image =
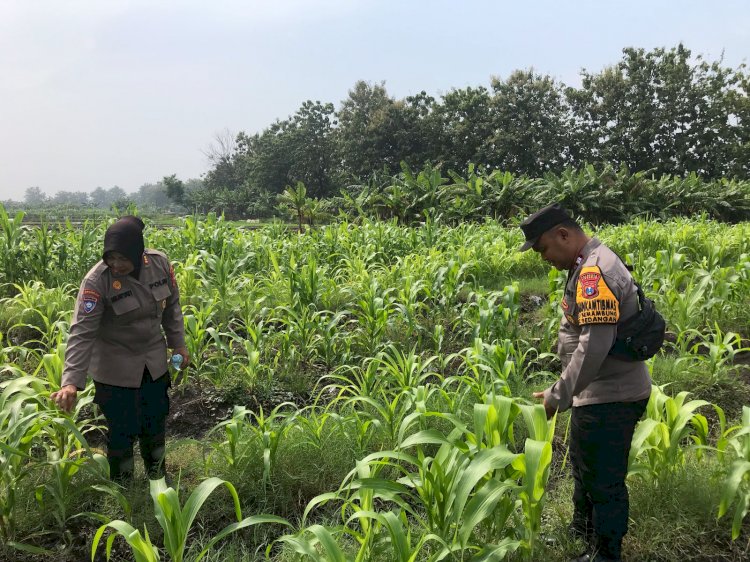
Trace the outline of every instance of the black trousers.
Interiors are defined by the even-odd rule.
[[[171,385],[169,372],[153,381],[149,372],[145,367],[140,388],[128,388],[109,385],[95,381],[95,394],[94,401],[101,409],[107,421],[107,455],[110,467],[110,478],[118,478],[131,476],[134,468],[133,447],[135,440],[139,441],[141,454],[149,477],[157,478],[164,474],[165,433],[169,404],[168,389]]]
[[[632,438],[636,424],[645,411],[648,399],[635,402],[622,402],[590,405],[573,408],[571,417],[570,452],[574,485],[573,501],[574,505],[573,530],[589,539],[596,539],[596,549],[608,558],[620,559],[622,539],[628,531],[629,499],[625,481]]]

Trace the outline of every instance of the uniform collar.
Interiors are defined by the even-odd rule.
[[[593,251],[596,248],[601,245],[601,243],[598,238],[592,237],[584,246],[579,254],[576,258],[574,262],[573,266],[570,271],[574,271],[580,267],[581,265],[588,257]]]

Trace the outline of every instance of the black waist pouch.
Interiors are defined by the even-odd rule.
[[[665,335],[666,325],[664,318],[656,309],[652,300],[646,297],[640,286],[636,283],[639,302],[639,312],[632,317],[618,325],[616,341],[608,354],[620,360],[633,361],[641,361],[651,358],[660,350],[663,345]]]

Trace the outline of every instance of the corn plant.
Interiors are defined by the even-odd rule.
[[[734,453],[722,490],[721,498],[718,510],[718,517],[722,518],[727,514],[734,503],[735,507],[732,525],[732,540],[736,540],[739,536],[744,519],[750,509],[750,407],[744,405],[740,424],[732,427],[723,432],[717,446],[720,458],[723,458],[728,450]]]
[[[382,388],[373,396],[354,396],[345,400],[343,404],[345,411],[360,411],[360,416],[374,420],[384,433],[390,444],[395,442],[402,423],[413,411],[414,404],[412,394],[408,392],[389,393]]]
[[[34,442],[35,434],[40,430],[38,422],[38,411],[36,405],[24,399],[20,387],[32,384],[30,380],[16,379],[2,383],[0,398],[0,452],[0,539],[4,544],[17,545],[16,522],[18,503],[17,491],[20,482],[30,475],[26,465],[31,459],[31,448]]]
[[[374,541],[371,523],[361,516],[363,512],[371,511],[376,502],[388,502],[409,513],[427,536],[433,537],[441,546],[437,559],[501,547],[507,552],[514,550],[521,543],[505,541],[501,545],[478,542],[475,534],[479,525],[487,524],[498,532],[488,531],[488,537],[506,533],[505,524],[513,511],[514,499],[510,492],[516,484],[492,478],[496,472],[503,474],[517,456],[503,447],[485,449],[471,456],[460,440],[460,431],[456,430],[447,437],[433,430],[426,430],[412,435],[399,445],[399,450],[374,453],[364,458],[346,479],[339,492],[314,499],[308,507],[336,499],[346,498],[343,509],[345,518],[359,521],[358,539],[361,545],[371,547]],[[385,466],[403,475],[394,481],[380,476]],[[440,445],[434,458],[423,454],[421,448],[425,446]],[[417,446],[417,453],[413,455],[402,451]],[[360,549],[359,560],[370,559],[363,553]]]
[[[315,561],[326,562],[348,562],[349,558],[347,558],[338,543],[336,539],[329,530],[320,525],[313,525],[294,535],[285,535],[276,540],[275,543],[285,544],[292,548],[296,553]],[[266,553],[269,558],[272,545],[269,545]],[[312,537],[307,538],[311,533]],[[324,554],[319,551],[322,550]]]
[[[523,456],[514,460],[513,465],[522,475],[521,489],[518,495],[521,503],[523,522],[523,545],[530,556],[533,556],[534,548],[541,529],[541,519],[545,495],[545,491],[549,476],[549,472],[552,459],[552,448],[550,442],[531,439],[526,439]]]
[[[320,393],[335,394],[335,400],[345,400],[349,398],[359,396],[372,397],[376,396],[383,385],[383,381],[379,376],[378,364],[370,358],[364,361],[364,365],[342,365],[338,367],[331,373],[322,377],[320,382],[332,381],[323,388]]]
[[[265,486],[269,483],[275,467],[278,447],[281,441],[291,427],[296,416],[296,408],[294,404],[286,402],[275,406],[269,415],[265,416],[261,406],[258,413],[248,411],[248,419],[252,418],[255,424],[247,424],[246,430],[261,442],[263,450],[263,482]],[[283,410],[290,407],[291,412],[286,414]]]
[[[208,331],[212,322],[214,314],[214,307],[212,302],[203,306],[197,307],[189,306],[184,308],[185,334],[186,345],[191,355],[192,371],[199,373],[202,371],[203,366],[210,354],[211,346],[210,336]],[[177,387],[186,381],[188,370],[181,371],[182,375],[174,381]]]
[[[664,393],[663,387],[653,386],[651,396],[646,411],[646,416],[636,427],[632,440],[628,468],[629,474],[658,479],[683,464],[686,450],[692,447],[700,452],[701,448],[707,446],[709,429],[706,417],[695,412],[698,408],[712,405],[704,400],[687,400],[689,393],[685,391],[679,393],[673,398]],[[713,406],[716,411],[723,417],[723,413],[717,406]]]
[[[295,418],[295,422],[290,428],[289,433],[295,446],[301,446],[306,445],[311,447],[316,450],[320,454],[324,454],[324,449],[327,437],[333,428],[340,425],[341,417],[336,413],[322,410],[316,406],[310,406],[303,411]]]
[[[38,468],[47,468],[44,481],[35,488],[35,498],[42,516],[51,516],[55,522],[55,532],[61,536],[67,544],[72,544],[73,538],[68,529],[69,522],[73,519],[91,514],[85,513],[70,513],[70,507],[78,498],[91,493],[89,486],[81,486],[79,481],[81,477],[93,480],[93,488],[115,497],[127,513],[130,509],[127,501],[121,493],[114,489],[112,484],[108,481],[109,467],[107,460],[102,454],[89,452],[87,443],[79,441],[80,433],[77,438],[70,440],[71,445],[77,445],[76,450],[69,446],[60,452],[56,447],[48,446],[46,452],[46,460],[38,465]],[[63,424],[64,429],[75,435],[77,431],[69,419],[51,420],[52,424]]]
[[[258,379],[263,373],[267,373],[269,379],[271,374],[269,369],[264,369],[261,359],[261,351],[258,347],[257,340],[258,342],[257,334],[255,339],[242,337],[233,332],[231,335],[233,348],[239,347],[242,353],[230,353],[231,360],[229,366],[229,370],[234,376],[239,375],[245,387],[251,390],[255,388]]]
[[[513,427],[514,421],[521,412],[520,408],[511,398],[504,396],[488,396],[485,403],[478,403],[474,405],[473,416],[473,422],[474,432],[467,435],[467,442],[478,449],[483,448],[491,448],[515,443]]]
[[[382,344],[395,307],[392,298],[393,288],[382,289],[376,279],[372,278],[363,288],[358,297],[354,312],[357,319],[358,333],[356,337],[359,348],[368,356],[373,356]]]
[[[472,391],[472,396],[475,401],[482,401],[485,395],[503,394],[509,397],[510,393],[509,381],[516,372],[516,366],[512,343],[508,339],[500,344],[487,344],[477,337],[472,347],[466,348],[455,356],[462,359],[463,365],[462,380],[465,384],[465,388]]]
[[[1,204],[0,205],[0,260],[2,275],[2,282],[9,286],[22,281],[24,260],[23,259],[22,248],[24,233],[24,228],[22,224],[25,213],[21,211],[17,212],[12,218]]]
[[[214,452],[219,458],[221,463],[233,470],[243,469],[251,458],[254,449],[248,446],[247,418],[252,412],[245,407],[241,406],[234,406],[230,419],[221,422],[209,431],[207,436],[216,439],[219,433],[223,433],[224,437],[222,441],[211,441],[211,446]]]
[[[356,444],[356,456],[360,457],[370,450],[370,446],[373,440],[382,427],[381,421],[356,410],[352,410],[346,415],[333,418],[338,421],[338,425],[343,435],[347,436],[348,440]]]
[[[438,268],[433,277],[432,281],[431,292],[434,296],[434,300],[440,309],[446,310],[455,303],[460,292],[466,287],[468,282],[467,278],[468,264],[464,263],[462,264],[455,260],[450,260],[447,264]]]
[[[247,517],[243,519],[238,495],[234,487],[230,482],[216,478],[209,478],[200,483],[190,495],[183,506],[180,501],[178,491],[168,486],[163,478],[150,481],[150,493],[153,501],[155,516],[164,534],[164,548],[171,562],[183,562],[189,534],[196,516],[206,500],[217,487],[224,485],[232,497],[237,522],[226,526],[219,533],[212,537],[194,560],[198,562],[205,556],[213,545],[228,535],[243,528],[263,523],[290,525],[284,519],[270,515],[259,515]],[[91,549],[91,559],[94,560],[102,537],[108,527],[116,531],[108,536],[106,543],[106,555],[109,560],[114,539],[120,535],[127,541],[136,562],[157,562],[161,560],[159,550],[151,542],[147,531],[144,527],[144,535],[124,521],[117,520],[101,525],[94,536]]]
[[[326,312],[315,311],[312,305],[303,306],[284,306],[277,308],[274,319],[282,324],[283,329],[280,335],[281,354],[285,357],[285,361],[288,365],[289,370],[293,370],[296,363],[291,359],[298,356],[301,361],[307,362],[311,361],[322,337],[320,333],[320,327],[325,321]]]
[[[218,254],[212,254],[205,251],[200,252],[199,268],[197,273],[203,284],[204,291],[211,296],[215,311],[215,321],[220,327],[225,327],[229,320],[231,311],[234,309],[237,298],[237,289],[239,274],[243,270],[245,257],[230,255],[231,251],[225,242]]]
[[[435,361],[436,356],[429,357],[424,359],[416,353],[415,346],[407,353],[401,352],[396,346],[391,344],[384,348],[373,360],[378,370],[378,374],[382,385],[392,391],[407,391],[421,384],[426,380],[437,377],[436,373],[430,369],[430,365]]]
[[[329,368],[339,364],[345,364],[350,360],[351,350],[351,338],[347,336],[344,330],[348,324],[352,323],[352,320],[345,320],[350,314],[348,310],[341,310],[332,315],[325,313],[321,314],[318,329],[320,337],[317,342],[315,353],[316,357],[324,363]]]
[[[716,381],[722,373],[726,373],[736,370],[740,367],[735,364],[735,357],[739,354],[750,351],[750,347],[742,347],[742,339],[739,334],[732,332],[723,332],[717,322],[710,334],[710,338],[693,345],[690,350],[690,355],[679,358],[688,361],[701,373],[705,375],[708,383]]]
[[[5,306],[14,311],[17,321],[9,328],[9,332],[23,328],[29,335],[25,344],[35,343],[43,348],[50,346],[60,331],[67,334],[67,324],[74,300],[71,295],[72,285],[66,285],[48,289],[39,281],[14,285],[15,297],[0,299],[0,305]]]
[[[395,306],[400,315],[405,325],[406,331],[410,338],[416,338],[417,346],[421,342],[423,327],[420,321],[422,313],[427,307],[423,294],[427,292],[427,283],[422,279],[416,279],[413,275],[408,275],[403,280],[403,286],[399,288],[395,300]]]

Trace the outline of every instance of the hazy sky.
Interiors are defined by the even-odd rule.
[[[401,97],[424,90],[436,96],[455,87],[489,85],[491,75],[505,77],[514,69],[532,67],[569,84],[577,84],[580,68],[595,71],[620,60],[622,47],[674,47],[678,42],[714,61],[723,51],[725,64],[735,67],[750,58],[750,0],[687,1],[683,0],[575,1],[395,0],[0,0],[0,199],[22,199],[25,188],[37,185],[50,195],[59,190],[84,191],[117,185],[130,192],[173,172],[183,179],[200,176],[207,168],[204,151],[216,133],[223,130],[255,132],[295,112],[305,99],[340,103],[357,80],[384,81],[391,96]]]

